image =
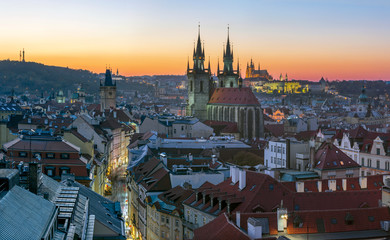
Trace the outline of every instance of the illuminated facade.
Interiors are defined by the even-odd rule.
[[[273,79],[271,75],[269,75],[268,71],[264,69],[265,70],[261,70],[260,68],[260,64],[259,63],[258,68],[256,71],[252,60],[252,58],[250,64],[247,64],[246,71],[246,79],[251,78],[259,78],[270,81]]]

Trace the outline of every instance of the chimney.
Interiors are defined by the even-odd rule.
[[[261,239],[262,237],[262,226],[260,221],[255,218],[251,217],[252,218],[248,218],[247,225],[248,230],[248,234],[251,240],[252,239]]]
[[[166,167],[167,165],[167,157],[165,153],[161,153],[160,156],[160,161],[162,161],[165,165]]]
[[[316,182],[318,183],[317,184],[318,192],[322,192],[322,181],[320,180]]]
[[[297,181],[296,184],[296,192],[304,192],[304,182],[301,182]]]
[[[347,189],[347,179],[343,178],[345,179],[342,179],[342,185],[343,191],[346,191]]]
[[[30,163],[29,164],[29,178],[28,176],[29,184],[29,191],[35,194],[39,193],[38,192],[39,180],[39,174],[38,163],[32,162]]]
[[[237,211],[236,214],[236,224],[239,229],[240,227],[240,211]]]
[[[212,155],[211,158],[212,156],[212,163],[215,164],[215,163],[217,160],[217,159],[216,155]]]
[[[362,189],[366,189],[367,187],[367,177],[362,177],[364,176],[360,177],[359,178],[359,182],[361,190]]]
[[[336,191],[336,180],[328,180],[328,186],[329,190],[334,191]]]
[[[231,166],[230,168],[231,172],[232,183],[235,184],[236,184],[239,179],[238,178],[238,173],[236,173],[240,170],[235,166]]]
[[[242,190],[246,187],[246,170],[244,169],[240,170],[239,171],[239,189]]]

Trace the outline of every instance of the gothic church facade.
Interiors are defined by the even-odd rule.
[[[259,138],[264,136],[264,127],[263,112],[260,104],[250,88],[243,87],[239,69],[239,63],[237,63],[237,69],[233,70],[233,51],[230,44],[229,33],[228,34],[226,47],[223,53],[223,70],[220,70],[219,63],[217,73],[218,79],[218,83],[214,84],[211,76],[210,61],[206,70],[204,67],[204,60],[205,56],[200,37],[200,33],[198,33],[198,38],[196,47],[193,54],[193,68],[189,69],[189,62],[187,66],[188,88],[188,96],[187,115],[196,117],[203,121],[207,120],[225,122],[235,122],[240,133],[240,137],[246,139]]]

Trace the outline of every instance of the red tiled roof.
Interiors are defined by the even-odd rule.
[[[377,207],[373,208],[365,208],[351,209],[335,210],[313,211],[298,211],[294,212],[294,215],[288,218],[287,230],[288,234],[295,234],[318,233],[318,225],[321,221],[324,228],[324,232],[328,233],[373,230],[377,230],[381,229],[380,221],[386,221],[390,220],[390,215],[387,207]],[[298,217],[302,222],[302,227],[294,227],[294,222]],[[348,223],[346,220],[348,214],[354,220]]]
[[[150,174],[143,178],[141,185],[144,186],[147,191],[164,191],[171,188],[171,185],[169,173],[165,168],[161,168],[156,171]]]
[[[203,123],[212,128],[217,132],[222,133],[239,133],[237,123],[233,122],[216,121],[208,120],[207,120],[203,122]]]
[[[58,140],[36,140],[20,139],[19,137],[19,141],[17,141],[13,144],[11,146],[7,146],[7,151],[20,150],[26,150],[34,152],[74,152],[78,154],[79,150],[75,148],[69,143],[64,141]]]
[[[357,190],[355,191],[347,191],[325,192],[311,192],[295,193],[294,206],[294,210],[321,210],[342,209],[359,208],[364,205],[371,207],[375,207],[378,205],[378,201],[382,198],[380,190]]]
[[[264,126],[266,131],[270,133],[271,133],[272,136],[279,137],[284,135],[284,124],[268,124]]]
[[[250,88],[216,88],[213,93],[209,101],[209,104],[221,104],[242,105],[260,105],[257,99]]]
[[[230,222],[226,214],[222,214],[212,221],[205,225],[201,227],[194,230],[194,235],[193,240],[222,240],[230,239],[241,240],[250,239],[249,236],[242,231],[234,224]]]
[[[314,169],[325,170],[340,169],[344,169],[360,167],[360,165],[353,160],[347,155],[334,145],[332,143],[328,143],[324,142],[317,151],[315,155],[315,159],[317,163]]]

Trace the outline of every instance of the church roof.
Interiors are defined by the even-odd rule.
[[[241,105],[260,105],[260,104],[250,88],[216,88],[213,93],[209,101],[209,104],[220,104]]]

